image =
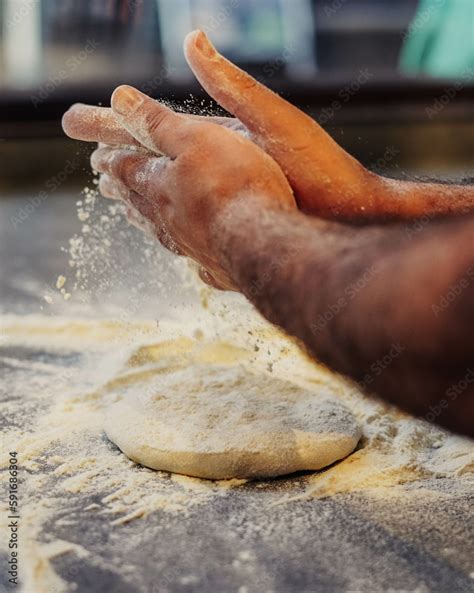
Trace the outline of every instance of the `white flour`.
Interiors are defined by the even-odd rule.
[[[257,536],[291,552],[310,519],[324,530],[324,516],[320,516],[320,501],[332,500],[355,506],[358,495],[367,502],[356,510],[368,520],[390,527],[406,542],[425,531],[428,550],[434,537],[430,526],[450,535],[442,554],[447,562],[467,574],[474,571],[456,551],[470,545],[466,535],[467,513],[448,521],[448,514],[435,514],[440,502],[453,509],[468,508],[474,485],[474,444],[403,414],[358,392],[352,385],[310,361],[292,342],[262,321],[242,298],[231,295],[217,295],[203,288],[200,299],[209,308],[197,311],[174,297],[175,312],[151,321],[144,316],[141,296],[144,284],[166,295],[161,276],[172,267],[182,280],[188,268],[182,260],[161,261],[160,248],[150,242],[141,252],[150,276],[132,268],[122,251],[119,266],[112,257],[122,245],[132,249],[129,233],[125,235],[120,205],[112,203],[96,209],[95,192],[87,191],[78,208],[83,232],[71,240],[70,255],[72,271],[59,277],[55,289],[73,295],[67,306],[74,306],[76,318],[37,316],[1,316],[2,377],[4,389],[0,484],[6,490],[8,478],[8,451],[17,451],[20,470],[20,496],[23,593],[60,593],[74,591],[75,574],[60,575],[56,567],[61,558],[91,561],[94,568],[109,571],[130,583],[136,583],[137,564],[125,562],[121,551],[140,548],[149,523],[158,515],[162,524],[183,518],[232,496],[237,510],[243,505],[253,513],[254,522],[242,521],[237,511],[228,518],[228,532],[219,535],[234,550],[236,537],[252,543]],[[283,480],[248,483],[244,480],[208,481],[146,469],[131,462],[106,439],[104,432],[103,402],[126,385],[138,394],[156,379],[162,361],[182,361],[191,355],[202,362],[250,365],[256,372],[290,381],[314,392],[322,391],[342,402],[353,412],[362,427],[362,440],[349,457],[325,470]],[[331,549],[327,533],[320,559],[331,570],[349,573],[350,591],[368,590],[359,576],[360,569],[382,575],[389,569],[375,554],[361,555],[351,569],[345,561],[346,554],[355,554],[348,538],[351,528],[344,524],[336,538],[338,549]],[[236,548],[233,569],[251,582],[260,582],[259,591],[272,591],[272,576],[264,574],[253,552]],[[78,516],[86,523],[100,526],[99,534],[108,538],[108,558],[96,555],[77,533]],[[102,298],[117,321],[91,318],[88,294],[93,284],[96,301],[93,308],[101,316]],[[167,579],[200,589],[196,574],[176,574],[171,571]],[[109,295],[122,286],[127,296],[116,306]],[[55,311],[57,291],[44,296],[48,311]],[[410,590],[429,591],[417,581]],[[285,516],[291,527],[278,530]],[[276,530],[280,541],[272,543]],[[402,574],[403,565],[392,568]],[[84,318],[77,314],[84,306]]]
[[[50,520],[67,524],[67,516],[61,517],[64,497],[86,492],[95,502],[82,512],[100,514],[113,527],[132,521],[146,521],[147,516],[157,511],[186,514],[191,508],[218,497],[230,487],[245,487],[245,481],[211,482],[153,471],[137,466],[109,444],[103,435],[102,401],[133,375],[137,394],[147,385],[165,359],[172,360],[193,351],[204,359],[240,363],[243,358],[259,372],[268,372],[270,362],[273,375],[289,378],[314,391],[316,386],[349,405],[363,426],[363,439],[359,450],[327,470],[294,480],[294,488],[284,490],[273,504],[287,506],[304,497],[327,497],[335,494],[362,491],[375,500],[396,498],[414,483],[419,497],[434,496],[423,485],[433,478],[449,478],[449,488],[444,495],[454,499],[473,485],[474,448],[470,441],[450,435],[423,422],[412,419],[355,392],[353,388],[321,367],[312,364],[291,342],[271,328],[261,325],[248,332],[224,322],[203,339],[200,324],[183,326],[162,322],[158,331],[154,322],[131,324],[55,319],[5,317],[3,343],[60,353],[66,348],[84,355],[83,366],[65,367],[44,363],[44,367],[19,370],[23,379],[23,400],[10,400],[5,406],[6,415],[16,419],[16,426],[2,433],[2,451],[16,450],[23,473],[21,496],[24,543],[28,551],[25,566],[25,587],[35,583],[35,592],[49,591],[52,583],[57,591],[67,591],[66,583],[60,584],[50,562],[57,554],[78,553],[71,543],[50,541],[42,529]],[[23,414],[25,405],[38,412]],[[2,469],[9,463],[4,455]],[[102,364],[91,364],[94,359]]]

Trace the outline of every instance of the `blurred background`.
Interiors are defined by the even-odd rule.
[[[181,44],[186,33],[195,28],[203,28],[226,55],[318,119],[347,148],[368,164],[380,160],[382,148],[410,133],[408,146],[401,148],[398,163],[411,170],[419,159],[421,168],[447,171],[468,166],[460,125],[466,125],[467,138],[472,135],[474,76],[474,0],[80,0],[0,0],[0,140],[57,138],[61,136],[59,121],[64,110],[74,101],[108,104],[112,89],[120,83],[132,83],[154,97],[187,103],[188,109],[196,108],[203,96],[184,61]],[[25,172],[44,174],[34,143],[21,146],[34,161],[21,163],[22,179]],[[17,173],[16,158],[11,162],[3,144],[0,161],[4,163],[0,186]],[[63,157],[62,142],[50,145],[48,162],[52,164],[58,146]],[[360,133],[360,126],[381,126],[369,136]],[[456,127],[440,128],[445,121],[456,123]],[[442,155],[436,154],[436,146],[441,144]],[[418,142],[417,129],[422,132]]]
[[[0,0],[0,196],[1,220],[0,255],[2,264],[18,258],[24,241],[33,246],[40,236],[50,253],[80,225],[70,206],[72,198],[77,199],[81,188],[92,182],[87,159],[92,148],[64,138],[59,119],[70,104],[78,101],[107,105],[114,86],[127,82],[157,98],[169,101],[182,110],[217,112],[193,78],[183,58],[182,41],[187,32],[196,28],[204,29],[222,52],[318,120],[340,144],[373,170],[397,177],[435,177],[448,180],[474,176],[474,0]],[[18,228],[12,221],[33,201],[37,204]],[[18,263],[16,270],[30,264],[28,258]]]

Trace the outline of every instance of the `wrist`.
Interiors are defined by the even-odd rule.
[[[241,194],[226,202],[227,203],[215,213],[210,228],[210,234],[211,248],[223,270],[237,283],[235,276],[235,261],[244,251],[247,255],[259,249],[258,238],[261,234],[259,223],[265,219],[271,212],[281,210],[271,200],[247,194]]]

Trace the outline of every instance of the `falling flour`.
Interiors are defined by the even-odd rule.
[[[330,573],[343,574],[347,591],[370,590],[360,574],[387,575],[387,583],[403,572],[412,591],[432,591],[405,569],[405,555],[391,574],[383,554],[368,553],[349,565],[345,559],[373,545],[362,540],[352,547],[346,509],[354,509],[367,525],[374,521],[409,544],[416,534],[424,534],[423,543],[428,549],[439,532],[443,537],[442,562],[469,576],[474,569],[458,551],[469,547],[467,515],[474,484],[474,443],[411,417],[361,393],[349,383],[306,357],[292,341],[262,321],[244,299],[203,289],[199,296],[204,308],[180,300],[168,285],[170,271],[178,277],[180,289],[193,277],[183,259],[163,257],[163,251],[155,242],[131,237],[120,204],[97,200],[96,190],[87,190],[78,205],[82,231],[72,238],[68,249],[71,271],[58,280],[58,291],[68,289],[71,316],[1,316],[1,353],[3,398],[0,466],[3,501],[8,493],[8,451],[17,451],[20,471],[21,554],[21,593],[72,593],[76,589],[77,563],[115,577],[126,590],[149,592],[148,584],[137,585],[137,561],[127,560],[159,527],[165,534],[199,515],[201,509],[220,508],[227,501],[228,520],[218,536],[224,550],[236,550],[229,571],[233,571],[247,583],[239,588],[247,593],[275,591],[272,572],[266,574],[258,557],[258,542],[264,541],[270,550],[297,557],[298,544],[309,523],[315,527],[316,544],[326,525],[326,514],[341,520],[341,533],[327,532],[318,558]],[[128,459],[104,434],[107,410],[126,396],[128,402],[150,393],[155,397],[170,378],[185,378],[195,386],[214,380],[258,378],[264,385],[291,386],[292,397],[305,399],[308,392],[352,414],[363,435],[351,454],[359,433],[354,431],[350,447],[339,455],[347,457],[325,469],[277,480],[205,480],[146,468]],[[176,573],[165,558],[152,557],[164,582],[195,590],[205,590],[195,567],[193,572]],[[144,305],[145,287],[158,313],[151,320]],[[138,250],[140,266],[131,265],[127,251]],[[168,300],[174,304],[165,314],[158,306]],[[46,295],[50,310],[57,306],[56,299]],[[6,514],[1,515],[1,528],[6,527]],[[218,427],[222,414],[213,420]],[[185,556],[194,552],[184,547]],[[385,539],[373,543],[385,546]]]

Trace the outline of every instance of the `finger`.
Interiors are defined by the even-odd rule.
[[[112,109],[120,122],[140,144],[156,152],[164,154],[174,159],[186,149],[195,134],[196,122],[181,114],[176,113],[164,105],[154,100],[132,87],[124,85],[117,88],[114,92],[111,99]]]
[[[134,226],[139,226],[143,231],[146,224],[156,215],[156,210],[147,198],[128,188],[118,180],[107,174],[102,174],[99,181],[99,188],[100,192],[104,197],[123,200],[127,203],[126,215],[129,220]]]
[[[128,222],[133,226],[147,235],[151,237],[155,238],[154,227],[153,223],[148,220],[142,215],[132,206],[128,206],[126,210],[126,214]]]
[[[157,237],[162,245],[175,254],[179,255],[183,255],[184,253],[163,222],[161,218],[161,214],[162,198],[156,194],[152,200],[136,192],[131,191],[127,199],[127,203],[131,205],[140,214],[143,219],[151,224],[152,234]]]
[[[130,192],[125,202],[130,205],[146,220],[156,224],[157,219],[159,219],[159,207],[158,200],[151,200],[135,191],[130,191]]]
[[[168,233],[164,231],[163,225],[157,224],[156,221],[151,221],[134,206],[131,205],[127,207],[126,213],[127,219],[131,225],[149,236],[159,240],[163,246],[175,254],[181,256],[185,254],[174,241]],[[150,213],[150,205],[138,193],[130,191],[129,196],[129,203],[138,205],[142,212]],[[156,209],[152,208],[153,212]]]
[[[71,138],[84,141],[99,142],[111,145],[135,145],[139,143],[136,140],[118,121],[115,115],[111,109],[81,104],[75,104],[63,115],[62,122],[62,126],[65,133]]]
[[[131,201],[138,201],[142,202],[139,195],[131,191],[129,195],[130,202],[126,209],[126,213],[127,219],[130,224],[150,237],[157,239],[156,238],[155,224],[140,213],[135,207],[131,205]]]
[[[319,187],[327,189],[335,178],[340,179],[350,188],[360,185],[361,165],[344,151],[315,121],[303,112],[257,81],[218,53],[203,32],[195,31],[186,37],[184,50],[188,63],[205,90],[222,106],[240,120],[248,129],[252,135],[252,140],[265,150],[281,167],[292,187],[301,207],[305,207],[309,190],[314,191],[314,179],[318,180]]]
[[[99,148],[91,154],[91,165],[97,172],[108,174],[123,184],[128,188],[138,193],[161,194],[166,194],[164,190],[168,173],[169,160],[164,157],[151,156],[127,149]]]
[[[129,223],[140,230],[146,232],[147,228],[148,221],[134,208],[131,206],[126,207],[126,216]]]
[[[186,38],[184,48],[186,58],[192,70],[204,88],[218,103],[235,116],[254,134],[264,141],[270,138],[275,138],[275,134],[284,134],[286,142],[288,138],[288,129],[295,133],[295,122],[301,126],[301,122],[314,124],[313,120],[308,116],[219,54],[202,31],[191,32]]]
[[[139,146],[139,142],[120,124],[111,108],[97,107],[78,103],[74,105],[63,115],[62,126],[65,133],[71,138],[83,141],[101,143],[113,146]],[[180,114],[194,121],[211,122],[241,133],[248,132],[243,124],[235,118],[215,116],[208,116],[193,114]]]
[[[124,200],[128,198],[131,190],[130,190],[122,183],[107,174],[102,174],[99,180],[99,184],[98,188],[102,196],[113,199]]]

